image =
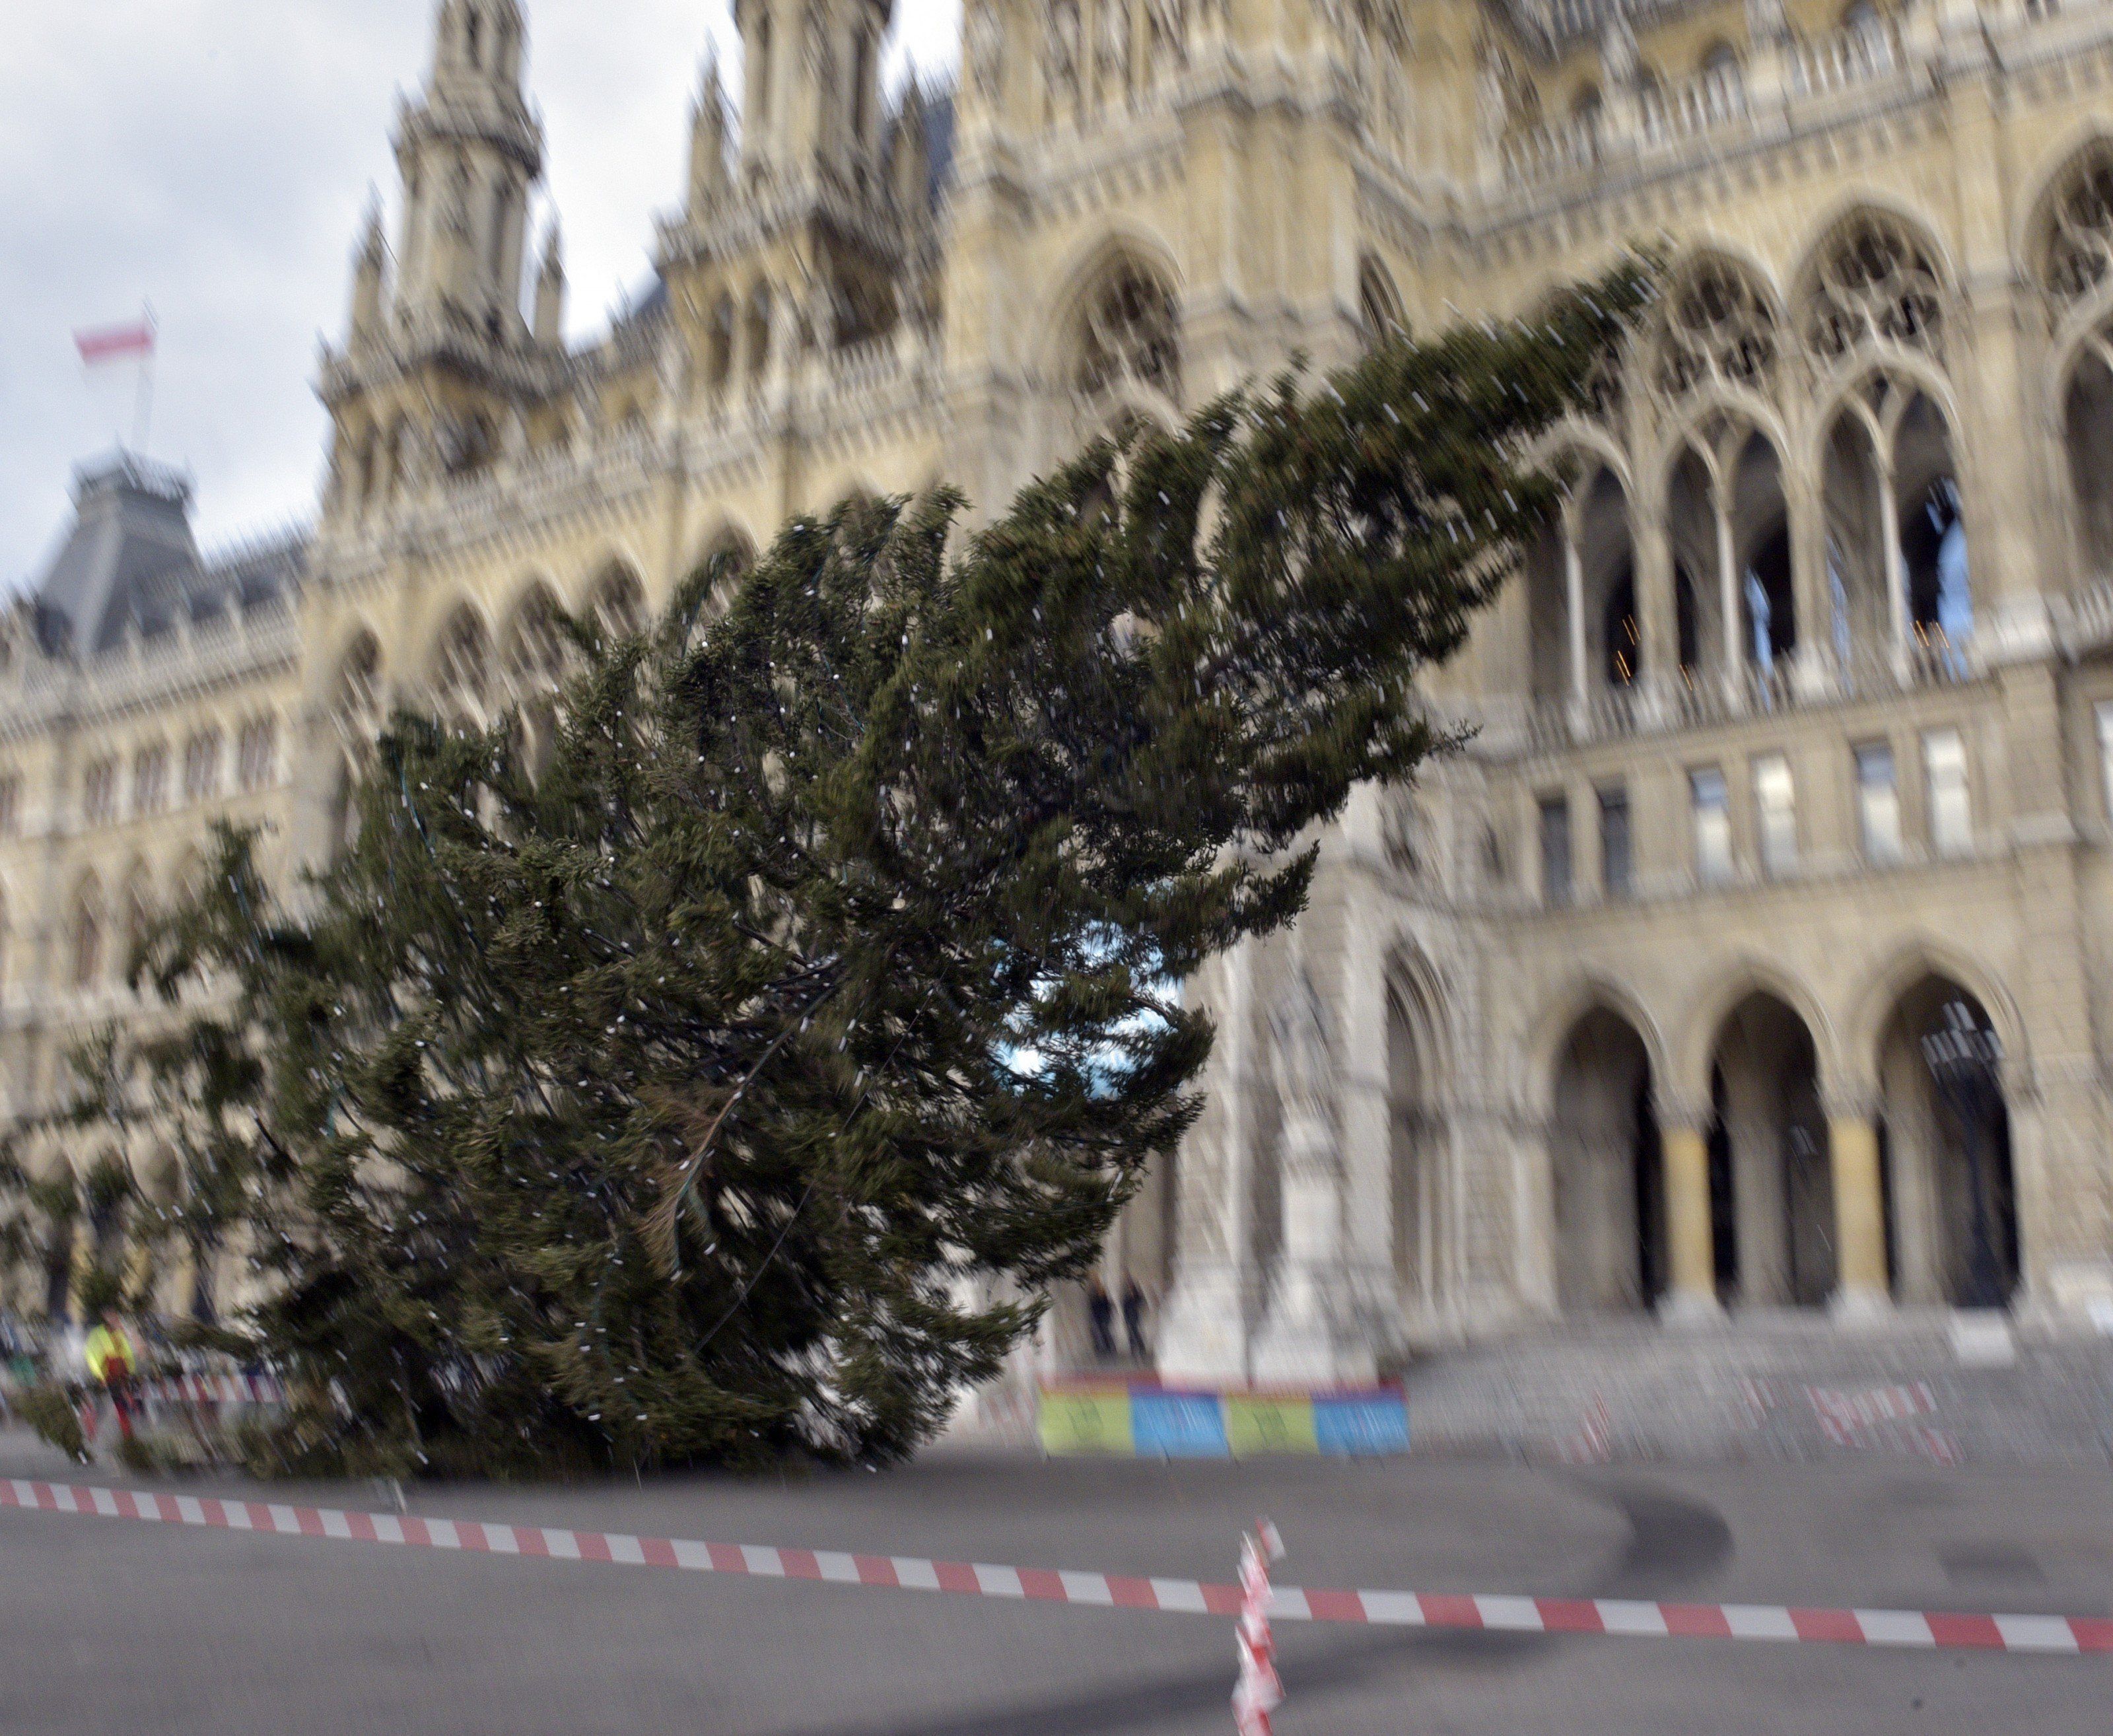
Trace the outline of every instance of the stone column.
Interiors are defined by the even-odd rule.
[[[1633,517],[1632,544],[1637,605],[1642,690],[1658,701],[1673,692],[1678,684],[1679,640],[1673,556],[1662,500],[1641,506]]]
[[[1295,1387],[1369,1383],[1376,1377],[1379,1353],[1388,1339],[1389,1281],[1361,1257],[1362,1227],[1352,1224],[1344,1138],[1344,1103],[1339,1009],[1323,1001],[1310,975],[1290,982],[1273,1026],[1274,1070],[1284,1113],[1281,1140],[1282,1240],[1273,1267],[1267,1309],[1253,1354],[1253,1377],[1259,1382]],[[1391,1303],[1398,1333],[1399,1304]]]
[[[1563,531],[1570,697],[1572,706],[1581,720],[1586,701],[1589,677],[1581,552],[1578,546],[1577,527],[1566,514]]]
[[[1878,1129],[1873,1108],[1861,1101],[1828,1106],[1830,1161],[1835,1199],[1838,1286],[1832,1306],[1835,1318],[1846,1322],[1885,1318],[1892,1308],[1885,1248],[1885,1218]]]
[[[1714,500],[1721,633],[1724,660],[1723,683],[1727,693],[1736,701],[1743,691],[1742,676],[1745,657],[1741,644],[1741,602],[1728,491],[1731,485],[1728,478],[1718,478]]]
[[[1249,939],[1212,967],[1206,994],[1221,1015],[1221,1039],[1205,1080],[1212,1100],[1181,1147],[1174,1207],[1178,1238],[1172,1286],[1165,1304],[1157,1349],[1159,1371],[1170,1377],[1209,1384],[1242,1382],[1248,1377],[1253,1282],[1253,1239],[1251,1208],[1256,1144],[1254,991],[1260,942]]]
[[[1823,505],[1818,480],[1810,471],[1804,453],[1787,460],[1785,496],[1798,642],[1792,668],[1792,679],[1798,694],[1809,699],[1826,692],[1833,654],[1832,599],[1828,575]]]
[[[1896,480],[1888,434],[1884,436],[1887,446],[1882,450],[1874,436],[1873,454],[1876,501],[1880,523],[1883,579],[1887,596],[1891,655],[1896,669],[1905,672],[1912,630],[1905,587],[1905,561],[1901,543]]]
[[[1661,1135],[1670,1261],[1670,1287],[1660,1306],[1661,1316],[1668,1325],[1704,1324],[1721,1316],[1722,1309],[1716,1294],[1714,1250],[1707,1141],[1698,1116],[1668,1121]]]

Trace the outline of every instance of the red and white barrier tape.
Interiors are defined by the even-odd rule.
[[[267,1376],[218,1375],[185,1375],[140,1382],[138,1396],[148,1404],[217,1403],[267,1405],[283,1403],[285,1392],[277,1378]]]
[[[1241,1612],[1239,1586],[870,1555],[696,1542],[297,1506],[16,1480],[0,1482],[0,1507],[282,1535],[956,1594],[1230,1617]],[[2047,1654],[2113,1653],[2113,1618],[1978,1614],[1280,1588],[1273,1592],[1271,1614],[1274,1620],[1517,1633],[1838,1643],[1892,1647],[1974,1649]]]

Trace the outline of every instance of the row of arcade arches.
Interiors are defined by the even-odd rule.
[[[1876,1125],[1887,1286],[1900,1303],[1987,1308],[2006,1305],[2020,1279],[2018,1222],[2001,1044],[1984,1003],[1956,977],[1934,967],[1919,974],[1893,998],[1869,1058],[1878,1100],[1848,1112]],[[1837,1122],[1846,1112],[1827,1100],[1809,1016],[1775,989],[1754,988],[1722,1016],[1710,1042],[1708,1102],[1699,1106],[1708,1166],[1711,1273],[1716,1298],[1728,1305],[1818,1309],[1835,1301],[1845,1285]],[[1661,1080],[1638,1023],[1610,1003],[1591,1006],[1569,1030],[1555,1062],[1549,1135],[1559,1304],[1565,1313],[1586,1315],[1646,1309],[1663,1302],[1673,1282]]]
[[[1554,1029],[1538,1085],[1553,1302],[1567,1318],[1645,1313],[1668,1303],[1675,1280],[1667,1152],[1676,1125],[1698,1135],[1708,1170],[1706,1280],[1719,1304],[1732,1309],[1822,1309],[1845,1299],[1844,1180],[1835,1172],[1846,1128],[1876,1138],[1882,1293],[1902,1305],[1999,1308],[2010,1302],[2020,1283],[2021,1260],[2004,1037],[1970,971],[1915,953],[1874,988],[1860,1067],[1874,1083],[1868,1095],[1845,1102],[1814,1030],[1823,1016],[1795,984],[1749,978],[1694,1035],[1705,1048],[1679,1067],[1708,1080],[1702,1102],[1679,1103],[1667,1085],[1670,1064],[1655,1026],[1635,1003],[1615,989],[1588,991]],[[1458,1073],[1444,990],[1416,955],[1393,958],[1387,976],[1387,1071],[1394,1273],[1409,1314],[1436,1320],[1472,1273],[1473,1215],[1463,1195],[1477,1094]],[[1846,1172],[1852,1213],[1857,1177]]]

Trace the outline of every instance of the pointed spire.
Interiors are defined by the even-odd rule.
[[[381,325],[387,249],[383,226],[381,203],[378,190],[372,188],[361,242],[354,254],[349,325],[352,341],[358,345],[376,336]]]
[[[358,257],[363,263],[382,263],[386,258],[386,244],[381,194],[377,185],[370,182],[368,199]]]
[[[536,289],[534,334],[537,344],[554,348],[562,343],[567,281],[563,262],[560,227],[554,217],[547,234]]]
[[[699,89],[693,107],[690,205],[693,213],[703,210],[728,184],[728,119],[714,43],[703,63]]]

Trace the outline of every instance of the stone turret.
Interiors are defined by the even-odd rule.
[[[742,158],[743,174],[752,180],[768,175],[803,178],[818,171],[849,180],[878,158],[881,146],[880,50],[892,12],[892,0],[738,0],[735,13],[747,56]]]
[[[692,217],[705,215],[715,208],[729,187],[729,128],[716,55],[706,62],[691,116],[691,148],[688,206]]]
[[[378,194],[371,203],[363,236],[354,257],[349,318],[349,337],[353,347],[364,349],[380,334],[383,327],[387,249]]]
[[[453,327],[478,331],[496,342],[523,336],[520,308],[527,197],[542,172],[542,134],[522,89],[524,25],[515,0],[445,0],[437,14],[432,69],[422,97],[403,109],[395,148],[404,197],[397,306],[399,318],[416,322],[437,316]]]
[[[536,342],[541,346],[554,349],[562,344],[565,310],[566,277],[563,263],[560,231],[554,221],[548,233],[536,289],[533,333]]]

